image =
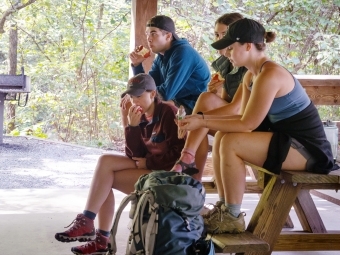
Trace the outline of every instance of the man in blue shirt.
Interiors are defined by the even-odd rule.
[[[178,107],[183,104],[187,114],[191,114],[198,97],[202,92],[206,91],[208,82],[210,81],[210,71],[208,65],[200,55],[189,43],[186,39],[181,39],[176,35],[174,21],[170,18],[163,15],[156,15],[147,22],[146,29],[146,33],[149,49],[157,55],[153,63],[149,73],[154,79],[156,83],[158,95],[163,101],[176,105]],[[130,55],[131,64],[134,75],[145,72],[141,63],[146,59],[135,50]],[[126,96],[122,98],[121,106],[123,125],[126,126],[127,122],[126,116],[129,103],[129,98]]]

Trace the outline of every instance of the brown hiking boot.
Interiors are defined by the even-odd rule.
[[[210,217],[214,212],[215,214],[217,210],[221,208],[221,206],[225,203],[222,201],[217,201],[214,206],[211,202],[210,204],[204,205],[204,212],[206,213],[202,214],[202,216],[205,220],[205,218],[210,218]],[[212,209],[209,209],[209,207],[211,208],[212,205],[213,208]]]
[[[68,227],[71,226],[71,228],[64,232],[57,233],[56,232],[55,237],[58,241],[65,242],[73,242],[79,240],[77,241],[83,242],[90,241],[95,239],[95,234],[94,221],[86,217],[82,214],[78,214],[76,218],[73,221]]]
[[[109,238],[96,231],[96,236],[95,240],[87,242],[86,244],[80,246],[72,247],[71,250],[74,254],[79,255],[87,254],[92,255],[106,255],[108,250],[108,248]]]
[[[204,217],[204,224],[208,233],[212,234],[229,233],[233,233],[235,234],[245,232],[245,228],[244,213],[240,213],[238,217],[234,217],[234,216],[230,214],[228,210],[224,204],[222,204],[220,208],[215,206],[214,211],[207,216],[209,217]]]

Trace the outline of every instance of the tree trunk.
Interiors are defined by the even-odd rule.
[[[9,62],[9,75],[16,75],[17,71],[17,53],[18,37],[17,26],[13,25],[10,30],[9,33]],[[9,133],[15,129],[15,107],[16,105],[11,103],[11,100],[8,104],[7,119],[8,117],[7,133]]]

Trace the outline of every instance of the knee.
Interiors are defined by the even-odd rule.
[[[220,147],[220,152],[225,153],[230,153],[235,147],[236,149],[237,143],[237,139],[234,133],[226,133],[222,136],[220,140],[220,144],[219,149]]]
[[[196,113],[200,111],[204,111],[211,110],[212,106],[212,100],[216,99],[216,94],[209,92],[204,92],[202,93],[201,93],[195,105],[194,112]]]
[[[112,156],[113,155],[103,154],[105,155],[101,155],[98,160],[97,163],[97,167],[95,168],[99,169],[104,166],[108,165],[109,163],[112,159],[111,160]]]

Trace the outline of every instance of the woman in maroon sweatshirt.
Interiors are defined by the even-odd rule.
[[[84,245],[71,248],[71,251],[76,254],[106,254],[109,237],[114,211],[115,200],[112,188],[125,193],[129,193],[134,191],[134,185],[141,175],[150,173],[153,170],[170,170],[179,157],[184,144],[184,139],[178,139],[177,127],[174,121],[177,110],[175,106],[161,102],[157,97],[156,86],[153,79],[150,75],[142,73],[135,76],[128,81],[128,87],[122,96],[129,94],[131,98],[132,107],[130,107],[128,114],[128,124],[125,128],[125,132],[126,144],[125,149],[126,155],[112,154],[102,155],[99,159],[94,174],[85,209],[82,214],[78,214],[72,225],[67,231],[55,234],[55,238],[60,242],[89,241]],[[98,217],[99,227],[96,231],[94,227],[94,219],[98,213]]]

